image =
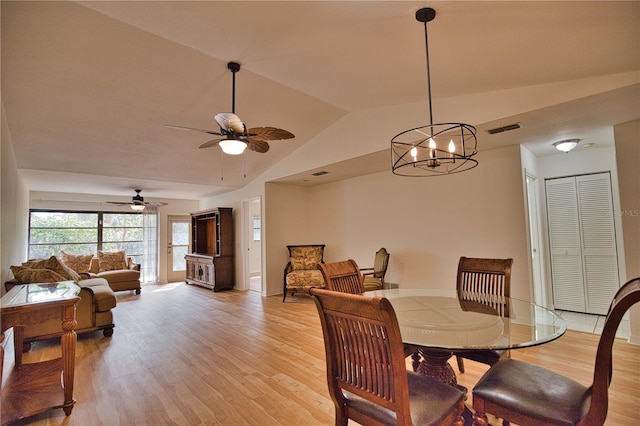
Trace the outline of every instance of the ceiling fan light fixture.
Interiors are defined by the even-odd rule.
[[[580,139],[567,139],[565,140],[564,140],[553,143],[553,145],[556,149],[565,153],[567,153],[574,149],[577,145],[579,143]]]
[[[134,204],[130,205],[131,209],[135,211],[143,211],[145,209],[145,205],[143,204]]]
[[[391,139],[392,171],[395,175],[417,177],[429,177],[457,173],[471,169],[478,165],[478,161],[473,158],[477,153],[477,145],[476,128],[472,125],[461,123],[433,123],[429,54],[427,32],[427,22],[432,21],[437,14],[433,8],[422,8],[416,12],[416,20],[424,24],[428,98],[430,124],[401,132]]]
[[[230,155],[239,155],[243,153],[247,146],[245,142],[239,140],[231,139],[226,139],[219,142],[219,145],[224,153]]]

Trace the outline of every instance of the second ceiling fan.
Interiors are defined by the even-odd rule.
[[[259,127],[247,129],[245,125],[242,121],[235,113],[235,75],[240,69],[240,64],[235,62],[229,62],[227,66],[232,73],[233,77],[232,82],[232,113],[225,112],[216,114],[214,118],[220,127],[220,132],[210,130],[193,128],[174,125],[166,125],[166,127],[182,130],[193,131],[219,136],[221,137],[208,141],[198,147],[205,148],[220,146],[225,154],[238,155],[243,153],[245,148],[260,153],[266,153],[269,149],[268,140],[281,140],[295,138],[291,132],[281,129],[273,127]]]

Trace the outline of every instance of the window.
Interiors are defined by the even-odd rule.
[[[65,211],[45,211],[31,210],[30,214],[29,239],[29,258],[46,258],[59,255],[61,250],[74,254],[97,254],[98,250],[105,251],[125,250],[128,256],[132,256],[138,264],[142,259],[143,251],[143,215],[138,213],[116,213]]]
[[[253,220],[253,241],[260,241],[261,237],[261,222],[260,217],[254,217]]]

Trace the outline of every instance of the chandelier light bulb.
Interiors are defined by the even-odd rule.
[[[417,160],[417,148],[414,146],[411,150],[411,152],[410,153],[412,157],[414,162]]]
[[[453,141],[454,140],[450,140],[448,147],[448,149],[450,153],[454,153],[455,151],[455,145]]]

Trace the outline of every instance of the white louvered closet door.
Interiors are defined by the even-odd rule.
[[[616,243],[610,180],[609,172],[596,174],[547,180],[547,201],[554,303],[556,309],[567,310],[597,314],[606,314],[609,305],[619,286]]]

